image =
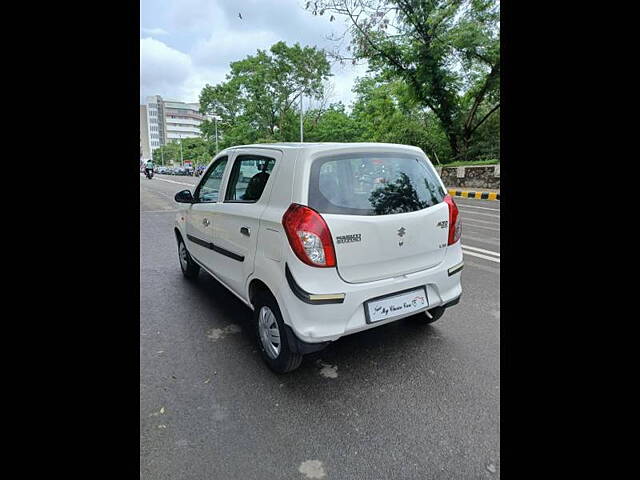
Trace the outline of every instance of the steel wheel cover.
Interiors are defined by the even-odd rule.
[[[275,360],[279,355],[281,348],[280,333],[277,321],[275,316],[271,309],[268,306],[264,306],[260,309],[258,321],[258,329],[261,342],[266,353],[270,359]]]

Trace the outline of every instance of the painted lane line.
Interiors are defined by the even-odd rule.
[[[500,239],[493,237],[479,237],[468,235],[463,231],[462,234],[462,239],[464,243],[468,240],[476,243],[495,245],[498,249],[500,246]]]
[[[465,215],[478,215],[491,217],[496,218],[500,218],[500,215],[491,214],[480,212],[469,212],[471,211],[464,212],[464,210],[461,212]]]
[[[498,228],[487,227],[483,226],[470,224],[467,222],[465,222],[464,225],[467,228],[472,230],[480,228],[499,232],[501,230]]]
[[[157,177],[157,181],[158,180],[170,183],[182,185],[194,187],[196,185],[187,183],[179,182],[178,182],[171,180],[160,178]]]
[[[479,252],[497,256],[498,257],[500,257],[500,253],[475,247],[473,247],[466,245],[462,245],[463,250],[466,249]]]
[[[159,177],[156,174],[155,178],[158,180],[164,181],[170,183],[189,186],[195,186],[195,184],[186,183],[180,182],[175,181],[166,179]],[[142,174],[140,176],[143,178],[146,176]]]
[[[166,175],[160,174],[158,174],[157,177],[163,179],[168,179]],[[186,181],[193,177],[184,176],[184,181]],[[200,181],[194,179],[194,185],[198,183]]]
[[[466,218],[462,215],[463,224],[467,222],[476,222],[482,224],[493,225],[500,226],[500,222],[490,221],[477,219],[475,218]]]
[[[173,213],[178,212],[181,210],[175,209],[171,209],[169,210],[141,210],[140,213]]]
[[[500,263],[500,259],[498,258],[488,256],[477,253],[470,252],[463,249],[463,255],[468,255],[492,261],[498,263]]]
[[[471,208],[489,210],[496,211],[500,211],[500,209],[490,208],[486,207],[482,207],[470,205],[460,202],[458,205],[459,208]]]

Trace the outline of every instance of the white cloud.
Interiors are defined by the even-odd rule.
[[[182,86],[194,72],[190,56],[168,46],[163,42],[149,37],[140,40],[140,90],[141,98],[155,94],[166,96],[182,95]]]
[[[196,101],[205,84],[215,84],[223,81],[229,70],[229,63],[255,54],[257,49],[267,50],[277,41],[284,41],[288,44],[312,45],[329,50],[335,45],[325,38],[331,33],[341,33],[346,26],[340,22],[329,22],[326,17],[315,17],[303,9],[301,0],[183,0],[176,2],[165,0],[141,0],[141,15],[144,23],[157,26],[141,29],[146,38],[141,38],[141,77],[140,94],[141,102],[147,96],[156,94],[185,101]],[[331,81],[334,85],[332,102],[342,101],[347,107],[355,97],[351,91],[355,77],[364,75],[366,67],[333,65]],[[150,37],[163,35],[162,41]],[[243,20],[238,18],[238,13],[242,14]]]
[[[162,35],[168,35],[167,31],[161,28],[141,28],[141,31],[149,35],[161,36]]]
[[[179,2],[172,2],[168,9],[168,14],[169,20],[172,26],[179,30],[185,30],[193,32],[206,31],[215,31],[227,27],[224,12],[220,9],[216,3],[209,0],[182,0]]]
[[[246,56],[255,54],[258,49],[267,50],[280,39],[272,32],[268,31],[253,31],[245,33],[231,31],[224,35],[213,34],[206,40],[198,42],[193,49],[192,58],[196,64],[210,67],[217,65],[223,65],[228,68],[229,63],[235,61],[245,58]]]

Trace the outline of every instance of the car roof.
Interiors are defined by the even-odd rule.
[[[384,148],[382,147],[409,149],[420,151],[419,147],[408,145],[388,143],[364,142],[348,142],[343,143],[339,142],[281,142],[277,143],[266,143],[241,145],[229,147],[228,150],[244,148],[266,148],[289,149],[298,150],[300,149],[318,151],[347,148],[351,147],[359,149],[374,148]]]
[[[280,142],[276,143],[256,143],[245,145],[238,145],[226,148],[224,152],[231,152],[238,149],[251,148],[267,150],[279,150],[283,152],[288,151],[303,151],[308,154],[327,152],[334,150],[347,150],[352,149],[356,151],[377,150],[402,150],[406,151],[408,150],[423,153],[421,149],[412,145],[404,145],[397,143],[356,142],[343,143],[337,142]]]

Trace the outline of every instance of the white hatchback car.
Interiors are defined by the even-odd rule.
[[[184,189],[174,197],[182,205],[176,217],[175,230],[181,268],[186,278],[196,278],[201,268],[211,275],[254,311],[256,332],[263,357],[272,370],[282,373],[298,368],[304,354],[318,351],[340,337],[415,315],[427,324],[441,317],[445,309],[460,302],[463,256],[460,242],[461,226],[458,209],[423,150],[405,145],[369,143],[283,143],[239,146],[221,151],[212,161],[193,192]]]

